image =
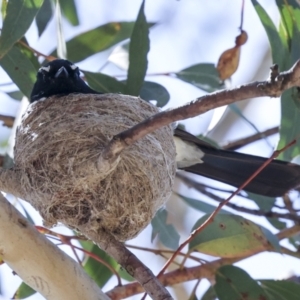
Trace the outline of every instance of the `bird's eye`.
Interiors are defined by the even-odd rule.
[[[42,67],[38,70],[39,72],[44,71],[49,72],[50,70],[50,65],[46,67]]]
[[[70,68],[73,70],[79,69],[78,68],[75,64],[71,64],[73,65],[70,65]]]

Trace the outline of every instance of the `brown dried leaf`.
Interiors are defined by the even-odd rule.
[[[242,30],[240,35],[237,36],[235,40],[235,44],[236,44],[234,47],[223,52],[219,59],[217,66],[217,69],[219,73],[220,78],[223,82],[226,78],[227,79],[233,75],[237,69],[239,64],[240,52],[240,47],[244,44],[245,44],[248,38],[247,34],[246,32]]]

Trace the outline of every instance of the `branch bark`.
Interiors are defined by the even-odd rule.
[[[246,99],[266,96],[269,97],[278,97],[286,90],[292,87],[300,86],[300,60],[298,60],[290,70],[278,74],[275,68],[271,68],[271,72],[270,79],[264,81],[251,83],[232,89],[218,91],[198,98],[183,106],[170,110],[159,113],[147,119],[133,127],[115,136],[103,151],[103,158],[112,161],[116,159],[123,150],[148,134],[159,128],[167,125],[173,122],[197,116],[212,109]]]
[[[98,233],[89,231],[89,232],[85,234],[84,228],[79,228],[81,233],[83,233],[96,243],[99,247],[111,256],[133,277],[134,277],[150,296],[152,299],[159,300],[169,300],[173,299],[165,287],[153,273],[150,269],[145,266],[133,253],[129,251],[123,243],[118,241],[112,236],[109,234],[106,235],[102,232],[100,236]]]
[[[103,293],[96,284],[85,272],[82,267],[35,229],[24,216],[22,216],[0,193],[0,254],[3,259],[27,284],[40,293],[48,300],[67,299],[79,300],[86,299],[106,300],[111,299]]]

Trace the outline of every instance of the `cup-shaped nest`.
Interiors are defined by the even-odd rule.
[[[173,141],[173,134],[171,126],[164,127],[146,136],[124,150],[110,170],[100,168],[102,151],[113,136],[131,127],[158,112],[158,108],[136,97],[113,94],[96,95],[88,94],[72,94],[65,96],[56,96],[31,104],[23,117],[22,122],[17,131],[15,150],[15,167],[22,170],[24,174],[21,181],[25,197],[40,213],[44,219],[46,226],[52,226],[60,222],[72,228],[84,228],[84,233],[88,235],[89,231],[110,233],[118,240],[123,241],[133,238],[149,223],[157,211],[169,198],[174,180],[176,169],[175,157],[176,153]]]

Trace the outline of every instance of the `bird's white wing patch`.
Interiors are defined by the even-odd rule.
[[[176,157],[177,167],[180,168],[184,168],[198,163],[202,163],[204,162],[200,159],[205,155],[200,149],[200,148],[193,144],[182,140],[179,138],[174,136],[174,141],[176,148]]]

